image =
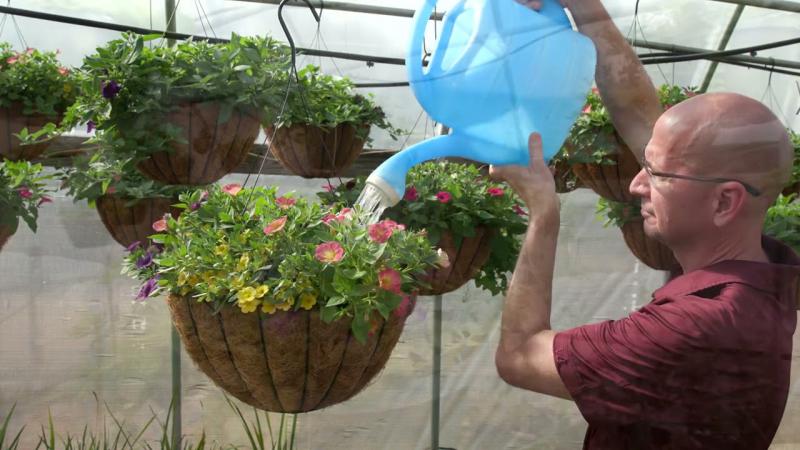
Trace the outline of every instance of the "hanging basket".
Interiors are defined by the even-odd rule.
[[[681,268],[678,262],[674,257],[673,253],[667,246],[656,240],[647,236],[644,231],[643,223],[643,219],[639,218],[625,223],[621,228],[624,240],[631,252],[643,263],[652,268],[658,270],[671,271]]]
[[[800,197],[800,182],[797,182],[783,189],[782,194],[782,195],[787,196],[794,194],[796,194]]]
[[[583,185],[591,189],[603,198],[619,202],[628,202],[634,200],[634,196],[629,191],[630,184],[641,168],[635,156],[616,133],[604,138],[604,147],[612,149],[606,158],[610,164],[580,163],[572,163],[572,170]],[[571,153],[570,144],[565,144]]]
[[[244,314],[236,306],[226,305],[215,315],[212,306],[189,298],[171,295],[167,300],[172,318],[187,352],[200,369],[220,387],[243,402],[263,410],[286,413],[307,412],[324,408],[347,400],[359,393],[385,365],[402,332],[406,318],[392,313],[388,321],[381,320],[376,330],[368,338],[365,344],[359,343],[351,333],[349,320],[340,319],[326,325],[320,318],[318,310],[274,313],[268,316],[260,312]]]
[[[369,126],[356,127],[349,124],[342,124],[332,129],[328,129],[302,124],[295,124],[289,127],[269,127],[266,132],[270,137],[270,144],[272,153],[282,166],[293,174],[306,178],[330,178],[340,176],[349,168],[362,152],[364,145],[364,140],[359,138],[356,132],[360,130],[368,134]]]
[[[96,204],[97,210],[103,223],[116,242],[126,247],[138,241],[143,243],[148,242],[148,236],[156,234],[151,225],[162,218],[168,212],[177,218],[182,210],[172,207],[178,200],[166,198],[155,198],[141,199],[132,205],[127,206],[131,200],[113,195],[103,195],[97,199]]]
[[[16,136],[22,129],[27,128],[29,133],[35,132],[41,129],[48,123],[60,123],[62,116],[47,116],[39,114],[27,115],[23,114],[21,104],[16,103],[7,108],[0,108],[0,161],[4,158],[15,161],[24,160],[33,160],[39,157],[52,142],[48,141],[29,145],[22,145]]]
[[[150,178],[165,184],[182,185],[204,185],[212,183],[230,173],[245,160],[257,137],[260,129],[260,121],[257,115],[234,110],[227,122],[219,123],[221,108],[219,104],[214,102],[205,103],[188,103],[180,105],[177,109],[166,116],[165,120],[174,125],[183,129],[183,138],[186,143],[173,142],[171,151],[156,152],[136,166],[140,172]]]
[[[421,287],[419,295],[441,295],[458,289],[476,276],[491,254],[491,244],[492,234],[491,230],[478,226],[473,237],[466,237],[462,239],[460,246],[456,246],[455,241],[451,233],[447,232],[443,233],[437,246],[447,253],[450,263],[448,267],[433,269],[422,280],[431,285],[430,289]]]
[[[579,188],[584,187],[578,178],[572,170],[572,167],[566,159],[559,159],[550,164],[554,179],[557,193],[567,193],[575,190]]]
[[[12,235],[14,234],[14,230],[9,226],[0,224],[0,250],[2,250],[4,246]]]

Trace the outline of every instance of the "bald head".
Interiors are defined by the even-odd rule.
[[[791,176],[794,152],[787,132],[776,116],[763,104],[751,98],[732,93],[712,93],[697,96],[683,102],[668,110],[659,120],[671,137],[672,156],[679,159],[689,173],[700,175],[740,179],[753,185],[764,193],[761,200],[770,204],[789,180]]]

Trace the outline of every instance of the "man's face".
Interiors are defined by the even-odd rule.
[[[641,213],[643,217],[644,230],[646,234],[674,248],[675,244],[689,242],[700,235],[705,230],[710,218],[705,216],[707,209],[703,207],[707,198],[709,186],[689,180],[652,176],[643,168],[632,181],[629,189],[631,193],[641,198]],[[649,165],[651,171],[677,174],[694,175],[684,162],[686,157],[681,135],[669,119],[663,116],[656,124],[652,137],[645,150],[643,163]]]

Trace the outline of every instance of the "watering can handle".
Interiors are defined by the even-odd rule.
[[[423,71],[422,62],[423,57],[422,52],[422,44],[425,39],[425,31],[431,15],[434,10],[438,0],[426,0],[420,9],[418,9],[414,16],[414,22],[412,30],[411,46],[407,54],[406,63],[409,73],[409,79],[413,81],[420,81],[430,77],[438,76],[440,71],[440,63],[443,55],[441,53],[446,47],[452,34],[455,17],[463,11],[465,0],[463,0],[457,4],[447,13],[443,24],[442,33],[438,40],[437,48],[435,50],[427,73]]]

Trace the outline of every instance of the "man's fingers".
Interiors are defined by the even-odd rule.
[[[515,0],[519,3],[523,5],[533,9],[537,11],[541,9],[542,4],[541,0]]]
[[[529,146],[530,164],[533,165],[539,161],[543,161],[543,146],[541,136],[539,133],[534,132],[529,135]]]

